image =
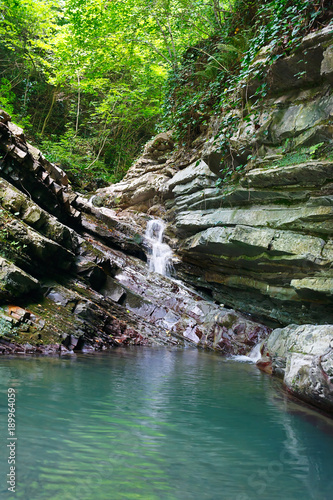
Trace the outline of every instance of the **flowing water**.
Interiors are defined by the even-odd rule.
[[[280,391],[278,382],[258,371],[254,365],[227,360],[213,353],[193,349],[149,348],[120,348],[108,353],[57,358],[5,358],[0,360],[1,393],[0,436],[0,498],[32,500],[262,500],[327,500],[332,498],[333,484],[333,427],[331,422],[313,411],[292,402]],[[7,459],[7,387],[16,388],[17,438],[17,492],[11,496],[6,489]]]
[[[148,221],[145,236],[146,245],[148,249],[148,261],[149,271],[158,273],[163,275],[170,276],[172,269],[172,264],[171,260],[173,255],[172,249],[163,241],[163,235],[165,227],[165,223],[161,220],[157,219]]]
[[[235,361],[256,363],[260,358],[261,360],[261,349],[263,342],[258,342],[253,348],[248,355],[235,355],[231,357],[235,360]]]

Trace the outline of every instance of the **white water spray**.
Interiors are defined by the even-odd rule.
[[[92,195],[89,199],[88,201],[88,205],[93,206],[94,206],[93,203],[93,201],[96,196],[97,195]]]
[[[165,225],[163,221],[158,219],[153,219],[148,222],[145,235],[146,244],[148,249],[148,261],[149,271],[158,273],[165,276],[170,276],[172,269],[172,265],[171,261],[173,254],[172,249],[165,243],[163,243],[163,236]]]
[[[261,340],[259,343],[255,345],[248,355],[233,355],[232,358],[233,360],[243,362],[249,362],[256,363],[261,357],[261,355],[260,350],[263,343]]]

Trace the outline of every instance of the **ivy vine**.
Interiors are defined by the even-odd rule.
[[[326,0],[272,0],[264,3],[257,0],[235,0],[233,11],[224,17],[223,32],[186,51],[181,68],[171,73],[168,78],[162,127],[173,127],[175,137],[181,145],[190,145],[195,138],[207,128],[210,118],[215,115],[222,116],[219,129],[215,136],[215,144],[222,156],[221,179],[219,185],[238,177],[245,167],[247,162],[255,159],[256,151],[244,152],[245,157],[241,164],[233,161],[232,137],[242,121],[250,121],[250,110],[256,110],[254,117],[259,121],[261,104],[269,91],[269,86],[265,78],[271,66],[280,58],[287,55],[298,47],[305,34],[331,23],[330,1]],[[258,83],[252,95],[247,95],[249,81]],[[302,77],[304,72],[300,71],[295,76]],[[265,46],[263,57],[258,56]],[[222,160],[230,158],[227,162]]]

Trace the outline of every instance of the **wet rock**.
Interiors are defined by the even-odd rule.
[[[36,352],[36,348],[30,344],[28,343],[24,344],[23,343],[23,347],[25,351],[25,354],[32,354]]]
[[[103,214],[102,212],[100,216],[104,215],[102,225],[94,217],[83,215],[81,219],[81,223],[84,230],[102,239],[107,244],[113,247],[121,250],[133,255],[143,258],[145,258],[145,254],[142,248],[142,236],[133,230],[133,226],[124,224],[113,216],[105,217],[105,209]]]
[[[139,317],[122,306],[86,287],[81,282],[71,283],[71,290],[58,285],[52,288],[48,293],[47,300],[51,299],[56,306],[52,308],[51,303],[47,303],[47,320],[43,330],[44,338],[55,332],[64,338],[63,345],[75,350],[91,347],[95,350],[108,349],[120,345],[143,345],[175,343],[172,339],[167,339],[163,332],[152,323],[147,322],[147,319]],[[76,345],[73,338],[78,339]],[[37,310],[34,305],[33,311]]]
[[[25,259],[20,258],[23,254],[32,263],[37,261],[39,264],[30,266],[38,272],[39,267],[44,264],[51,268],[56,268],[64,270],[69,270],[74,260],[74,254],[54,241],[44,236],[37,231],[29,227],[21,221],[7,214],[5,223],[6,239],[12,254],[11,257],[17,259],[18,263]],[[15,252],[17,248],[20,250]],[[0,226],[1,229],[1,221]]]
[[[332,412],[333,408],[333,325],[300,325],[291,325],[282,329],[275,329],[271,334],[266,342],[263,364],[268,357],[271,364],[273,374],[283,375],[283,381],[287,389],[299,398],[325,410]]]
[[[66,306],[70,300],[71,298],[64,294],[58,289],[59,290],[55,290],[51,289],[45,295],[47,298],[53,301],[58,305]]]
[[[76,272],[90,284],[92,288],[98,291],[104,286],[107,278],[104,268],[99,265],[86,259],[85,257],[80,257],[76,259]]]
[[[269,357],[266,357],[262,358],[256,362],[256,366],[262,371],[267,374],[272,375],[273,371],[272,362]]]
[[[30,312],[25,309],[21,308],[22,307],[14,306],[11,305],[3,308],[4,313],[14,320],[17,323],[23,322],[29,319],[30,319]]]
[[[78,338],[71,334],[72,335],[69,335],[63,340],[62,345],[66,347],[69,351],[76,350],[81,350],[84,344],[84,342],[82,338],[80,337]]]
[[[74,354],[73,350],[69,349],[63,345],[60,345],[58,351],[60,355],[73,354]]]
[[[217,305],[204,299],[194,291],[173,280],[155,273],[149,273],[135,262],[136,272],[132,274],[128,267],[115,277],[126,291],[125,308],[143,317],[164,329],[170,335],[179,338],[184,338],[201,347],[217,350],[224,353],[239,354],[247,354],[258,340],[266,337],[270,329],[259,323],[254,322],[237,312]]]
[[[115,280],[109,276],[108,275],[104,286],[101,292],[105,296],[112,300],[112,301],[116,302],[123,305],[126,298],[126,292],[124,288]]]

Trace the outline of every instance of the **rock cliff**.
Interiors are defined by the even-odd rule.
[[[167,234],[177,256],[176,267],[178,276],[208,295],[216,302],[249,313],[273,326],[291,326],[276,329],[262,349],[263,359],[258,363],[263,370],[282,376],[287,389],[300,398],[330,412],[333,408],[332,327],[327,323],[333,323],[333,104],[333,26],[308,34],[290,55],[278,58],[272,66],[268,62],[266,47],[253,62],[254,67],[264,68],[262,80],[245,80],[237,91],[242,94],[239,108],[213,117],[208,130],[185,149],[173,147],[171,132],[158,135],[147,145],[143,155],[132,167],[122,182],[99,191],[96,197],[96,204],[158,215],[169,223]],[[229,121],[236,123],[226,146],[224,126]],[[266,95],[257,99],[258,84],[266,90]]]
[[[238,119],[238,125],[230,140],[231,147],[226,155],[221,148],[221,124],[225,123],[225,116],[216,116],[212,119],[208,133],[196,139],[190,148],[172,151],[171,133],[161,134],[148,144],[143,155],[130,170],[122,182],[99,192],[100,202],[108,206],[133,209],[163,215],[170,223],[169,236],[175,239],[175,248],[180,258],[177,268],[179,274],[190,283],[207,291],[216,301],[282,325],[297,322],[325,323],[333,321],[333,277],[332,273],[333,195],[333,96],[332,92],[333,72],[333,27],[329,27],[304,37],[300,46],[290,56],[280,58],[268,69],[265,81],[268,85],[267,96],[258,102],[253,98],[258,82],[250,81],[244,83],[242,108],[232,112]],[[252,64],[265,66],[265,49]]]
[[[10,116],[0,110],[0,353],[71,353],[84,350],[102,350],[123,345],[198,345],[228,353],[247,353],[260,340],[267,336],[270,329],[233,310],[210,302],[193,290],[171,279],[149,271],[146,261],[146,245],[144,234],[149,216],[94,207],[90,201],[73,192],[63,171],[46,160],[41,152],[26,142],[23,131],[10,121]]]

